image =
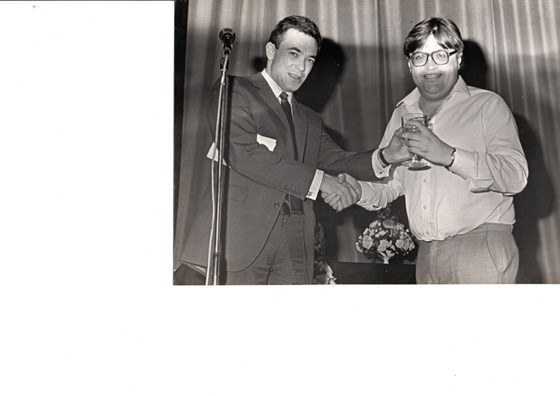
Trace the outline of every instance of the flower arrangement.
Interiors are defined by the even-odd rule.
[[[356,245],[357,250],[365,255],[383,260],[384,264],[388,264],[390,259],[395,256],[400,257],[406,256],[414,250],[416,245],[410,232],[404,225],[397,220],[396,216],[391,215],[390,206],[379,212],[378,218],[369,224],[369,225],[358,238]]]

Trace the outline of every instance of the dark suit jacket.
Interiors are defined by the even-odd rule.
[[[230,77],[231,101],[228,143],[224,152],[225,159],[230,167],[226,170],[227,178],[223,208],[223,254],[228,271],[238,271],[248,267],[260,253],[272,229],[287,193],[304,199],[305,252],[308,262],[313,262],[315,217],[312,200],[305,199],[316,170],[320,169],[331,174],[337,174],[344,171],[362,180],[372,180],[371,151],[360,153],[350,153],[339,148],[325,131],[321,115],[293,99],[292,103],[298,151],[301,163],[293,160],[293,149],[291,142],[289,125],[278,100],[262,75],[259,73],[250,77]],[[211,218],[212,204],[209,196],[200,208],[185,242],[180,259],[182,263],[206,267]],[[213,89],[210,109],[208,113],[208,126],[213,136],[217,107],[219,83]],[[257,142],[257,134],[276,140],[274,151]]]

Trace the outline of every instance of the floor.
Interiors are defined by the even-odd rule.
[[[415,284],[415,265],[409,264],[395,264],[369,263],[334,262],[329,264],[332,269],[337,284]],[[189,269],[185,266],[181,266],[174,275],[174,285],[204,285],[205,281],[204,277],[198,273]]]
[[[330,263],[337,284],[415,284],[415,265],[411,264],[393,264],[371,263],[360,263],[338,262],[336,263]]]

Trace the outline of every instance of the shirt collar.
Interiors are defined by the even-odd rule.
[[[405,104],[406,107],[412,107],[417,106],[420,98],[420,92],[418,88],[416,88],[399,102],[396,107],[398,107],[402,104]],[[465,94],[469,97],[471,97],[470,91],[467,85],[460,75],[458,80],[453,89],[452,90],[451,95],[455,93],[461,94]]]
[[[283,91],[281,87],[277,84],[267,72],[265,68],[261,73],[269,85],[273,92],[276,98],[279,98],[280,94],[286,91]],[[286,92],[288,96],[288,100],[291,104],[292,100],[293,93],[290,92]]]

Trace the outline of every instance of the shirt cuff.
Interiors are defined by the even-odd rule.
[[[452,165],[447,169],[460,176],[466,180],[475,177],[476,169],[476,155],[475,153],[456,148],[455,154],[455,158]]]
[[[389,171],[391,167],[391,165],[387,166],[388,167],[383,166],[379,157],[379,153],[380,149],[376,149],[372,154],[372,165],[375,175],[379,178],[384,178],[388,176],[389,176]]]
[[[316,170],[315,175],[313,179],[307,195],[306,198],[313,199],[311,200],[316,200],[321,185],[324,174],[325,173],[321,170]]]
[[[375,210],[379,208],[379,206],[374,204],[373,203],[375,197],[374,190],[372,187],[372,183],[368,182],[358,181],[360,185],[362,193],[360,199],[356,204],[367,209],[371,209]]]

